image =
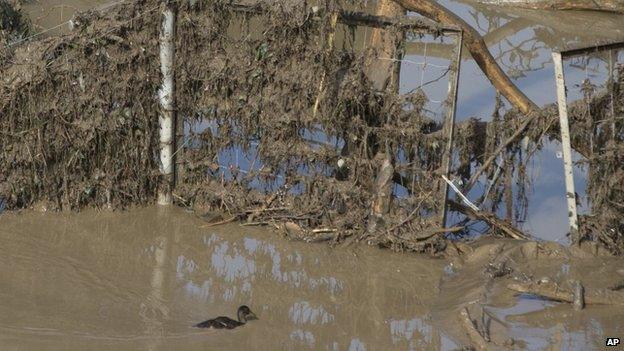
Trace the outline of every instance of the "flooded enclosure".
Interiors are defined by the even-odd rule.
[[[240,1],[0,1],[0,297],[0,348],[21,350],[144,349],[414,350],[499,349],[578,350],[603,349],[607,337],[622,337],[621,314],[624,303],[624,143],[624,28],[621,9],[601,1],[577,5],[593,11],[526,9],[519,5],[464,1]],[[219,316],[236,317],[240,305],[248,305],[259,318],[231,331],[192,328],[196,323]]]

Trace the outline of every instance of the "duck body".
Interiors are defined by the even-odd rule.
[[[251,320],[258,319],[256,315],[250,310],[248,306],[243,305],[238,308],[237,314],[238,320],[235,320],[228,317],[222,316],[207,320],[197,324],[193,327],[200,328],[225,329],[233,329],[240,326],[244,325],[247,321]]]
[[[215,318],[204,321],[195,325],[196,328],[203,328],[224,329],[233,329],[237,327],[246,324],[244,323],[224,316],[220,316]]]

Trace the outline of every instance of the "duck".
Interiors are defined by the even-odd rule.
[[[238,308],[237,315],[238,320],[235,320],[228,317],[222,316],[207,320],[197,324],[193,327],[200,328],[227,329],[233,329],[237,327],[241,326],[245,324],[251,320],[257,320],[258,318],[251,310],[248,306],[242,305]]]

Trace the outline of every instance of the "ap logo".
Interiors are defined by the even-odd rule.
[[[606,346],[618,346],[620,343],[620,338],[607,338],[606,341]]]

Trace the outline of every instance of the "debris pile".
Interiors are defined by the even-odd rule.
[[[321,8],[311,8],[304,3],[263,1],[236,7],[228,1],[179,1],[176,52],[176,91],[178,127],[175,199],[184,205],[222,211],[230,216],[224,221],[241,220],[249,224],[275,224],[291,237],[314,241],[338,242],[356,239],[398,250],[438,253],[446,248],[445,232],[461,234],[465,227],[441,228],[439,218],[444,200],[442,193],[442,157],[446,142],[442,124],[426,114],[427,97],[419,89],[403,96],[388,88],[379,89],[367,73],[377,52],[358,46],[357,25],[336,22],[336,12],[344,8],[363,10],[362,3],[329,1]],[[141,0],[118,5],[107,13],[87,12],[74,17],[74,29],[69,35],[32,41],[18,46],[5,46],[0,61],[3,72],[0,82],[0,169],[0,196],[11,210],[42,204],[50,210],[79,209],[88,206],[118,208],[153,202],[160,179],[158,156],[158,103],[156,97],[160,82],[158,44],[161,1]],[[460,161],[453,172],[468,180],[472,168],[503,142],[504,131],[511,129],[518,120],[507,116],[488,124],[475,119],[458,126],[456,149]],[[622,154],[606,148],[595,155],[609,161],[591,169],[595,177],[618,169],[622,178]],[[596,197],[596,206],[617,208],[603,213],[612,221],[618,221],[622,201],[609,196]],[[523,237],[508,223],[477,212],[473,218],[490,221],[502,235]],[[551,113],[529,132],[539,149],[540,139],[553,126]],[[494,211],[502,199],[500,181],[489,196]],[[387,32],[404,35],[409,30],[399,21],[384,28]],[[528,158],[516,159],[520,176]],[[384,214],[380,219],[371,214],[375,206]],[[591,190],[604,195],[597,182]],[[608,235],[622,249],[623,241]],[[437,27],[430,30],[435,39],[439,33]]]

